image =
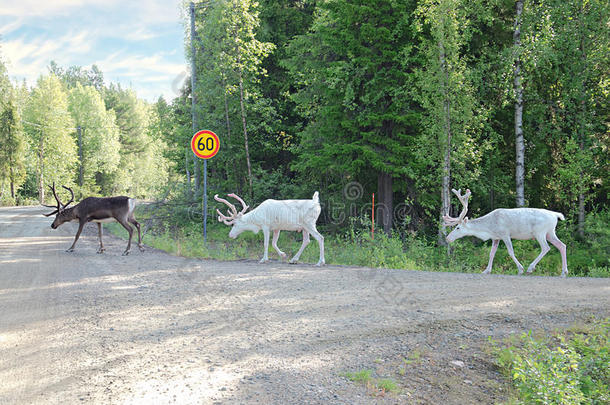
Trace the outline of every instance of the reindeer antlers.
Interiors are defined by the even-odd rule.
[[[227,216],[225,215],[217,209],[218,217],[219,222],[223,222],[227,225],[232,225],[236,219],[240,216],[244,214],[249,207],[240,197],[233,193],[227,195],[234,198],[240,202],[244,208],[238,214],[236,207],[225,199],[221,198],[216,194],[214,197],[215,200],[221,202],[225,204],[229,207],[230,211]]]
[[[468,208],[468,201],[472,192],[468,188],[465,194],[461,196],[461,189],[458,190],[452,189],[452,191],[458,198],[460,202],[463,206],[462,212],[460,214],[458,218],[451,217],[447,214],[443,216],[444,224],[446,226],[454,226],[459,224],[467,220],[466,215]]]
[[[43,214],[43,215],[48,217],[64,210],[70,203],[74,201],[74,193],[71,188],[62,185],[63,188],[71,192],[71,199],[66,204],[62,204],[59,198],[56,193],[55,187],[55,183],[53,181],[53,185],[48,187],[51,189],[51,190],[56,200],[57,204],[57,207],[53,206],[43,205],[49,208],[55,208],[55,211],[52,212],[48,214]]]

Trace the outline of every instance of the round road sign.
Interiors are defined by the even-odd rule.
[[[209,159],[215,156],[219,149],[220,144],[218,136],[214,132],[207,130],[201,130],[194,135],[191,141],[191,149],[195,155],[202,159]]]

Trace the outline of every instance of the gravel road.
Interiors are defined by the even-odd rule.
[[[437,404],[494,403],[508,399],[507,389],[485,349],[488,336],[500,339],[532,329],[544,332],[596,317],[610,317],[610,279],[599,279],[439,273],[330,266],[322,268],[273,262],[264,265],[248,261],[223,262],[175,257],[149,247],[143,254],[135,248],[129,257],[120,256],[127,242],[105,234],[106,254],[96,255],[97,237],[94,225],[78,242],[75,253],[66,253],[76,231],[73,223],[51,230],[51,220],[40,215],[45,209],[38,207],[0,208],[0,404],[60,404],[71,403],[134,404],[299,403],[342,404],[395,403]],[[360,384],[347,380],[343,373],[371,369],[373,378],[391,378],[398,384],[399,392],[383,393],[372,384]]]

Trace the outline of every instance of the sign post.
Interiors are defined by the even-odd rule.
[[[207,130],[201,130],[194,134],[191,141],[191,149],[196,156],[204,160],[203,191],[203,205],[202,209],[203,219],[203,236],[204,242],[206,242],[207,236],[207,160],[215,156],[218,152],[220,145],[219,137],[214,132]]]

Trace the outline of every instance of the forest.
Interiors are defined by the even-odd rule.
[[[558,226],[558,235],[567,244],[571,275],[609,275],[610,240],[608,200],[610,193],[610,3],[601,0],[215,0],[194,3],[194,35],[192,39],[189,2],[183,3],[185,66],[194,58],[193,81],[187,79],[172,100],[142,101],[134,91],[106,81],[99,67],[61,66],[52,61],[33,86],[9,80],[0,44],[0,205],[55,203],[46,190],[53,182],[73,188],[77,197],[127,195],[152,202],[143,211],[150,239],[172,251],[206,257],[237,258],[261,255],[261,235],[228,242],[226,227],[216,221],[214,194],[238,193],[252,208],[266,199],[310,198],[318,190],[323,209],[318,225],[329,241],[328,262],[387,267],[481,272],[486,262],[490,244],[467,239],[447,248],[441,217],[449,211],[454,216],[461,208],[450,189],[471,189],[469,217],[478,217],[500,207],[537,207],[562,212],[567,219]],[[209,243],[202,246],[202,194],[203,164],[189,149],[194,129],[211,129],[221,138],[220,152],[207,162]],[[555,249],[541,264],[541,273],[559,274],[559,255]],[[540,252],[536,242],[526,241],[515,246],[516,254],[534,258]],[[516,272],[512,262],[498,258],[498,271]],[[376,206],[374,239],[370,234],[373,192]],[[299,244],[299,235],[285,235],[282,243]]]

